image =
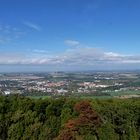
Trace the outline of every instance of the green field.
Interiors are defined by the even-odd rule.
[[[72,98],[70,97],[74,98],[72,97],[76,98],[83,99],[110,99],[117,96],[132,95],[140,95],[140,91],[120,91],[118,92],[109,92],[110,96],[96,96],[92,95],[88,96],[90,95],[85,96],[87,95],[83,95],[77,96],[79,95],[73,96],[66,96],[68,97]],[[64,97],[62,96],[53,96],[46,95],[42,96],[26,96],[32,99],[42,99],[53,98]]]
[[[115,96],[128,95],[140,95],[140,91],[121,91],[117,92],[113,92],[109,93],[111,96]]]

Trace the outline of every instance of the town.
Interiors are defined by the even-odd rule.
[[[69,96],[86,97],[84,96],[93,97],[108,97],[125,98],[140,97],[140,73],[138,72],[92,72],[88,71],[90,72],[64,72],[32,73],[1,73],[0,76],[0,94],[7,95],[15,94],[19,94],[27,96],[39,96],[37,97],[44,96],[54,97],[57,96]]]

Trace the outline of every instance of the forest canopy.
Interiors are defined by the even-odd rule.
[[[102,100],[92,99],[88,100],[84,100],[73,98],[44,99],[32,99],[17,95],[12,96],[0,96],[0,140],[46,140],[121,140],[140,140],[140,99],[127,99],[123,100],[117,99]]]

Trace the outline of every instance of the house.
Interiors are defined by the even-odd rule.
[[[7,95],[11,94],[11,92],[9,91],[4,91],[4,94]]]

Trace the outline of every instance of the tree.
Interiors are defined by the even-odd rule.
[[[90,101],[80,101],[82,102],[78,102],[75,106],[74,108],[79,114],[79,116],[78,117],[74,119],[70,119],[65,125],[64,131],[61,132],[59,136],[60,140],[63,140],[64,138],[67,134],[68,133],[75,138],[77,134],[78,135],[83,135],[83,136],[87,134],[89,134],[94,136],[98,139],[99,139],[98,132],[98,128],[101,126],[102,122],[102,121],[100,117],[96,112],[97,111],[93,110],[89,102]]]

